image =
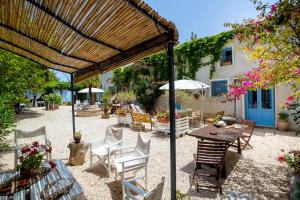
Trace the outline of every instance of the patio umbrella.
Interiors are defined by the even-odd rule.
[[[210,86],[207,85],[201,82],[193,80],[187,79],[181,79],[183,80],[178,80],[174,82],[175,86],[175,90],[200,90],[201,94],[201,101],[202,99],[201,108],[201,120],[203,121],[204,102],[207,91],[207,90]],[[169,83],[167,83],[159,88],[159,89],[164,90],[168,90],[169,88]]]
[[[91,92],[94,93],[104,93],[105,91],[101,89],[97,88],[91,88]],[[80,93],[89,93],[89,88],[84,88],[86,89],[83,89],[77,92]]]

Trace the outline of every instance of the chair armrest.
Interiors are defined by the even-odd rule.
[[[135,146],[128,146],[114,149],[117,151],[125,150],[126,149],[135,148],[137,146],[133,145]]]
[[[141,156],[133,158],[128,159],[121,161],[119,162],[121,163],[130,162],[131,161],[143,159],[150,157],[150,155],[144,155],[146,156]]]
[[[106,147],[106,149],[108,149],[112,148],[112,147],[122,143],[121,139],[120,141],[118,141],[114,143],[113,143]]]
[[[123,184],[126,190],[127,189],[128,189],[138,194],[145,196],[147,193],[146,191],[142,190],[142,189],[137,187],[128,181],[123,181],[122,185]]]

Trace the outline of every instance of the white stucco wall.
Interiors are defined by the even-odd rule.
[[[111,80],[113,73],[114,72],[110,71],[108,72],[107,72],[103,74],[101,74],[101,82],[102,88],[103,90],[107,90],[110,86],[113,86],[113,83],[111,83]]]
[[[212,79],[209,78],[209,66],[200,68],[196,74],[196,80],[211,85],[210,82],[212,80],[228,80],[228,83],[231,84],[236,76],[243,74],[248,71],[252,68],[258,66],[258,61],[252,61],[247,58],[243,51],[243,46],[238,40],[234,40],[227,43],[225,47],[233,46],[233,64],[225,66],[220,66],[220,62],[216,62],[216,71]],[[204,106],[204,112],[209,113],[215,113],[219,111],[224,110],[226,115],[233,115],[234,111],[234,102],[222,103],[218,103],[215,99],[210,97],[210,90],[209,90]],[[277,115],[281,110],[280,105],[283,105],[284,99],[289,95],[291,91],[289,87],[285,86],[277,86],[275,89],[275,125],[277,120]],[[242,99],[236,101],[236,113],[238,118],[245,118],[244,109],[244,97],[240,98]],[[200,109],[200,100],[197,100],[193,97],[191,102],[186,102],[183,106],[184,109],[190,108],[196,111]],[[157,98],[157,106],[163,108],[167,108],[167,101],[162,98]],[[292,119],[289,119],[290,129],[294,130],[296,126]]]

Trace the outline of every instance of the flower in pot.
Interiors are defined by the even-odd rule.
[[[284,112],[281,112],[278,114],[279,118],[279,119],[277,123],[278,127],[278,130],[283,131],[287,131],[288,127],[288,124],[287,119],[289,115],[290,114],[288,114]]]
[[[34,172],[38,171],[44,158],[44,157],[47,153],[51,153],[52,149],[51,147],[46,147],[46,145],[40,144],[36,141],[33,141],[31,145],[27,145],[23,147],[20,149],[21,153],[21,155],[19,158],[19,163],[16,168],[18,172],[19,171],[20,171],[20,175],[24,178],[31,178],[34,173]],[[54,168],[56,165],[53,161],[49,161],[50,168]]]
[[[168,123],[169,121],[169,113],[167,112],[158,112],[156,115],[156,117],[158,121],[158,122],[163,123]]]
[[[74,135],[74,139],[75,143],[78,143],[76,144],[80,143],[81,139],[81,131],[76,131]]]
[[[279,156],[278,159],[279,162],[286,162],[289,166],[294,174],[299,175],[300,175],[300,151],[290,151],[290,152],[284,155]]]

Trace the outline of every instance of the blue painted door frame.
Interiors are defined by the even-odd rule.
[[[275,125],[275,100],[274,89],[258,89],[254,91],[248,91],[248,92],[245,96],[245,118],[249,120],[253,120],[257,122],[255,123],[260,126],[267,126],[274,127]]]

